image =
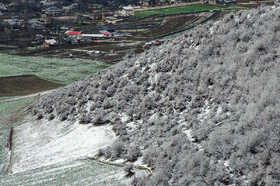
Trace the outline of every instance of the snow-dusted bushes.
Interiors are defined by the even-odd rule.
[[[243,185],[279,185],[280,165],[279,133],[280,129],[280,99],[279,95],[280,67],[280,33],[279,26],[280,8],[261,7],[257,10],[243,11],[229,14],[222,20],[203,25],[184,35],[175,39],[167,41],[164,45],[154,48],[134,57],[128,57],[123,61],[113,67],[57,91],[41,99],[32,109],[32,114],[39,119],[43,118],[76,121],[97,125],[104,124],[113,124],[113,129],[118,136],[118,140],[109,148],[100,150],[99,156],[112,159],[122,158],[133,162],[142,155],[143,162],[152,168],[154,175],[150,178],[142,178],[134,179],[132,184],[139,185],[226,185],[230,184]]]

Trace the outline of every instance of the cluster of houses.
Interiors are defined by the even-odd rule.
[[[73,3],[69,5],[65,6],[63,6],[63,1],[47,0],[40,1],[39,4],[36,1],[32,0],[26,0],[27,2],[25,3],[34,3],[39,8],[40,12],[35,12],[41,17],[54,16],[61,15],[65,15],[69,13],[74,10],[78,9],[79,4],[79,0],[73,0]],[[0,2],[0,16],[2,16],[9,15],[14,6],[18,6],[18,2],[16,1],[13,2],[9,4],[4,4]]]
[[[26,27],[25,26],[24,20],[21,20],[17,18],[13,18],[11,19],[4,19],[2,20],[2,24],[4,27],[4,29],[5,31],[10,30],[21,30]]]
[[[30,19],[26,21],[22,19],[20,19],[16,17],[9,19],[3,19],[1,23],[4,27],[4,31],[5,30],[17,31],[26,29],[31,30],[41,30],[46,29],[46,27],[50,22],[48,18]]]
[[[89,27],[95,27],[92,25],[104,25],[105,23],[116,24],[117,22],[129,17],[133,17],[136,7],[130,5],[126,6],[122,6],[118,9],[114,11],[110,10],[104,10],[105,7],[101,4],[97,4],[89,3],[87,7],[91,10],[89,20],[83,20],[83,14],[79,16],[74,15],[73,12],[79,11],[81,0],[74,0],[68,1],[68,4],[61,0],[43,0],[39,2],[34,0],[25,0],[26,3],[38,4],[39,10],[34,15],[27,17],[22,16],[24,15],[16,16],[12,13],[11,14],[12,7],[17,5],[18,1],[8,4],[0,4],[0,33],[4,31],[0,40],[3,43],[8,42],[7,37],[11,33],[17,36],[9,40],[15,41],[24,33],[26,36],[26,41],[36,44],[44,42],[43,46],[48,47],[65,43],[73,44],[85,42],[91,42],[98,39],[118,39],[122,37],[128,37],[123,35],[106,31],[102,31],[97,34],[89,34],[92,33],[96,33],[100,28],[92,29]],[[159,3],[175,2],[175,0],[141,0],[138,2],[144,6],[151,6],[154,2]],[[85,29],[87,34],[77,31],[70,31],[68,27],[73,28],[79,28],[80,25],[90,25]],[[40,34],[44,36],[39,38],[34,40],[36,34]],[[111,31],[110,28],[102,28],[102,29]],[[82,26],[80,30],[85,30]],[[1,16],[2,11],[5,14]],[[18,31],[20,34],[16,35]]]
[[[101,33],[95,34],[85,34],[81,31],[77,31],[67,30],[64,34],[64,39],[62,43],[71,44],[75,44],[82,43],[91,42],[95,40],[112,39],[114,39],[125,36],[124,34],[110,33],[112,32],[104,31],[99,32]],[[48,47],[55,46],[61,44],[55,39],[46,39],[45,41],[44,39],[43,45],[44,47]]]

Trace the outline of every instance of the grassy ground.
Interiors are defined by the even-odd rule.
[[[127,180],[123,175],[122,167],[118,167],[107,165],[102,164],[89,160],[81,160],[79,161],[69,162],[61,164],[44,167],[32,170],[14,174],[2,176],[0,174],[0,185],[114,185],[112,184],[120,185],[121,182]]]
[[[28,97],[30,98],[25,98],[11,101],[7,101],[8,98],[4,99],[4,98],[0,100],[0,131],[6,129],[7,129],[14,125],[13,124],[17,122],[17,119],[21,119],[16,117],[20,115],[19,111],[23,110],[26,106],[32,103],[39,98],[37,97]],[[16,115],[13,115],[14,114]]]
[[[160,14],[171,15],[169,14],[185,13],[202,11],[207,10],[211,10],[224,8],[224,6],[213,5],[209,4],[194,4],[196,5],[191,5],[179,7],[175,7],[160,9],[143,11],[135,12],[136,19],[137,18],[141,18],[146,17],[150,15]]]
[[[5,77],[12,76],[29,74],[35,75],[44,79],[63,84],[68,84],[81,79],[85,77],[93,74],[105,68],[110,66],[109,64],[98,61],[82,59],[61,59],[53,58],[31,57],[25,57],[13,55],[4,54],[0,54],[0,77]]]

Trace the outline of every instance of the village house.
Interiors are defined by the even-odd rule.
[[[11,25],[15,24],[19,24],[21,22],[17,19],[3,19],[3,23],[10,24]]]
[[[27,21],[29,28],[33,30],[45,29],[45,27],[40,20],[36,19],[31,19]]]
[[[120,16],[126,17],[133,16],[134,16],[134,9],[130,4],[129,6],[123,7],[122,8],[119,12]]]
[[[140,2],[139,2],[141,6],[143,6],[148,7],[150,4],[150,0],[140,0]]]
[[[57,45],[57,41],[54,39],[48,39],[50,40],[46,40],[43,42],[43,46],[49,48],[51,46]]]
[[[92,39],[90,40],[95,39],[101,39],[105,37],[105,35],[103,34],[82,34],[78,37],[80,37],[84,39]]]
[[[20,20],[15,18],[13,19],[3,19],[2,22],[5,27],[9,29],[18,28],[20,28],[24,27],[23,20]]]
[[[61,9],[60,9],[57,7],[53,6],[42,10],[43,13],[47,15],[59,15],[61,13]]]
[[[76,36],[81,34],[83,32],[79,31],[73,31],[69,30],[71,31],[66,31],[65,34],[71,36]]]
[[[77,38],[72,36],[68,37],[65,39],[65,41],[66,43],[71,44],[77,44],[78,42]]]
[[[59,4],[60,4],[62,3],[57,1],[51,0],[43,0],[45,1],[40,1],[40,3],[41,5],[46,7],[53,6]]]
[[[4,6],[6,5],[0,5],[0,11],[7,11],[8,9]]]
[[[101,51],[91,50],[93,51],[88,51],[87,54],[91,56],[99,56],[99,57],[103,56],[103,52]]]

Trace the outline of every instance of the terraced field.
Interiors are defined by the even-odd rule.
[[[166,35],[182,31],[199,23],[206,19],[212,15],[212,13],[202,13],[198,14],[179,15],[175,16],[168,16],[162,21],[161,25],[155,28],[141,34],[142,37],[153,37],[153,38],[166,36]]]
[[[203,11],[208,10],[215,10],[225,8],[224,6],[220,6],[208,4],[195,4],[193,5],[183,6],[179,7],[175,7],[159,9],[142,11],[135,12],[135,16],[138,18],[141,18],[146,17],[151,15],[162,14],[168,15],[182,13],[186,13]]]

